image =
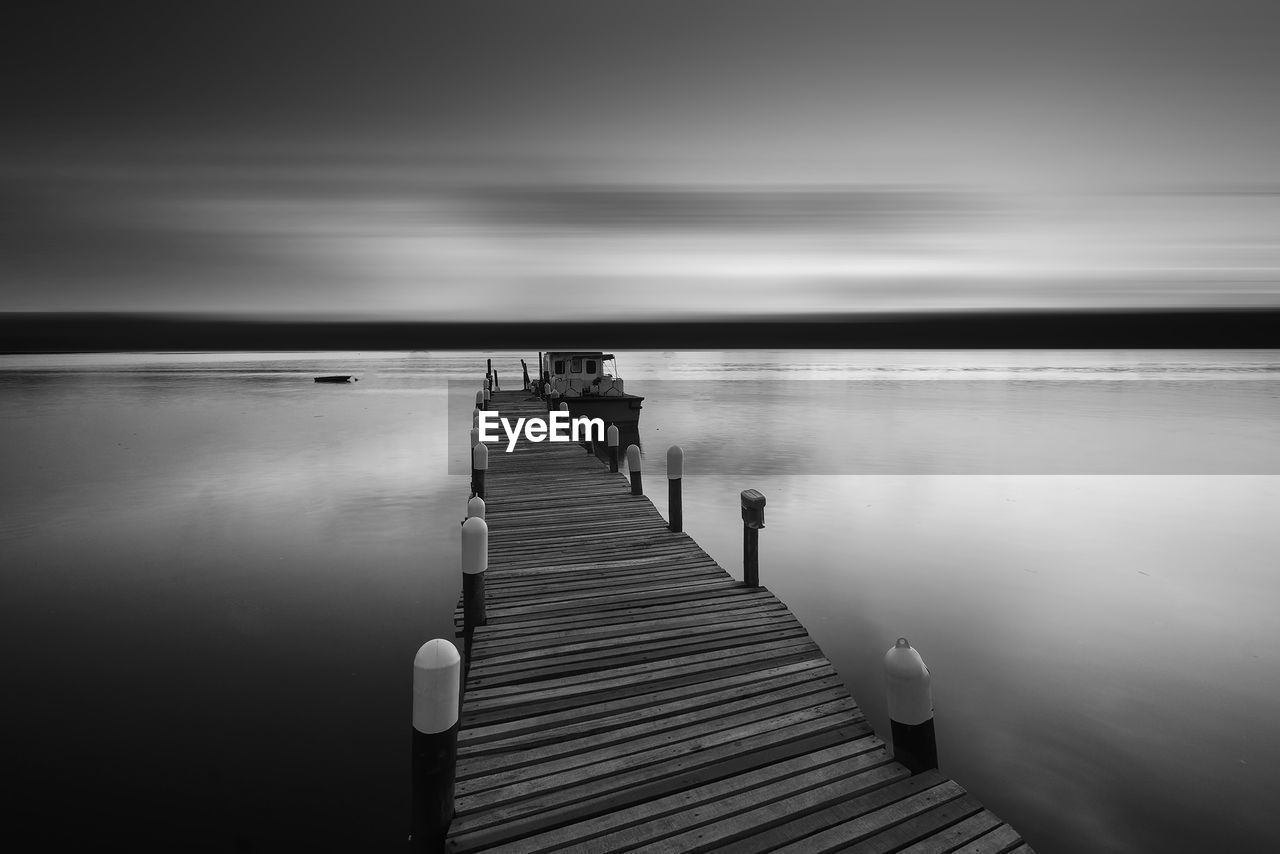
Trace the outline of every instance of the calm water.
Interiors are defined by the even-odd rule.
[[[761,537],[761,579],[795,611],[830,656],[880,733],[887,733],[879,663],[896,636],[907,635],[932,668],[941,764],[1043,852],[1280,850],[1280,624],[1275,556],[1280,549],[1280,353],[763,352],[618,354],[629,391],[647,395],[641,426],[652,483],[658,485],[668,443],[686,447],[685,528],[731,572],[740,572],[739,490],[753,486],[768,495],[767,526]],[[9,661],[5,766],[24,791],[13,817],[49,840],[103,840],[111,846],[189,850],[398,849],[407,834],[410,676],[413,651],[431,636],[449,637],[458,584],[458,526],[467,487],[447,438],[468,428],[470,399],[449,399],[449,380],[479,381],[488,355],[510,387],[530,354],[320,354],[0,356],[2,630]],[[359,373],[355,386],[314,385],[316,373]]]

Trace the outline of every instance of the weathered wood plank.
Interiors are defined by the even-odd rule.
[[[532,737],[556,738],[557,726],[570,723],[575,731],[584,732],[590,728],[620,726],[637,720],[723,702],[734,697],[747,695],[754,690],[769,690],[772,686],[792,680],[801,682],[835,673],[824,659],[810,658],[799,662],[627,697],[612,697],[606,701],[573,706],[565,710],[487,726],[469,726],[459,733],[459,753],[464,756],[469,744],[482,745],[488,741],[519,736],[527,740]]]
[[[959,797],[941,804],[862,840],[851,847],[845,847],[845,842],[839,842],[830,850],[854,851],[864,854],[888,854],[899,851],[905,846],[930,836],[981,810],[981,806],[970,794],[964,794]]]
[[[521,697],[520,702],[530,702],[537,699],[622,689],[635,686],[645,689],[651,688],[655,680],[709,674],[712,670],[708,665],[730,668],[739,664],[750,666],[761,662],[772,653],[781,656],[801,651],[818,654],[817,646],[806,637],[796,637],[756,646],[748,650],[720,650],[674,657],[661,661],[611,668],[594,672],[590,676],[531,686],[510,686],[488,687],[482,678],[468,679],[466,705],[478,711],[510,702],[513,697]]]
[[[705,750],[689,752],[670,760],[638,768],[630,768],[600,781],[592,781],[557,789],[543,789],[531,797],[493,809],[477,810],[469,814],[459,811],[449,832],[462,834],[489,827],[499,828],[501,837],[515,838],[537,827],[546,829],[641,803],[774,761],[768,757],[808,752],[808,737],[838,734],[836,740],[824,740],[824,746],[870,735],[870,727],[863,722],[851,724],[837,716],[827,716],[750,738],[732,741]],[[514,826],[517,818],[524,819],[519,830]]]
[[[615,776],[621,772],[692,754],[701,754],[717,746],[735,746],[780,730],[834,716],[843,721],[848,717],[840,714],[856,708],[852,700],[841,698],[779,715],[766,716],[722,730],[683,733],[689,737],[676,741],[660,738],[646,743],[644,751],[624,756],[615,751],[606,751],[603,755],[594,753],[561,761],[549,761],[532,769],[519,769],[515,772],[458,781],[455,787],[455,805],[460,815],[484,807],[510,803],[539,793],[547,789],[579,785],[586,782],[600,781],[600,785],[612,785]],[[581,759],[587,759],[586,764],[575,764]]]
[[[982,808],[975,815],[946,828],[923,840],[903,849],[901,854],[948,854],[999,826],[1003,822],[988,810]]]
[[[659,724],[649,723],[559,741],[553,744],[519,751],[511,751],[490,758],[459,758],[457,780],[485,776],[484,784],[502,785],[501,773],[512,772],[509,779],[523,779],[525,775],[516,769],[537,764],[538,773],[543,774],[613,757],[642,752],[651,747],[668,745],[686,737],[693,738],[751,723],[765,715],[775,716],[841,701],[852,703],[845,688],[834,678],[818,683],[806,694],[792,691],[749,698],[731,707],[723,705],[661,720]]]
[[[993,830],[956,850],[955,854],[1006,854],[1019,847],[1022,842],[1020,835],[1010,826],[1006,824],[1001,824]]]

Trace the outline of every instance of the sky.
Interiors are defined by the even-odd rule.
[[[699,2],[313,2],[27,3],[5,14],[2,90],[6,131],[0,139],[0,311],[153,311],[226,315],[414,319],[547,319],[1003,308],[1280,306],[1280,8],[1269,2],[911,2]]]

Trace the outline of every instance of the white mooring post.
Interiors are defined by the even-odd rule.
[[[457,648],[445,639],[433,639],[419,649],[414,660],[412,723],[412,810],[410,844],[413,851],[422,854],[437,854],[444,851],[446,834],[453,815],[461,680],[461,661]]]
[[[894,758],[914,774],[938,767],[930,673],[922,658],[906,639],[900,637],[885,655],[886,690],[894,751]]]
[[[467,501],[466,512],[467,518],[476,517],[481,519],[485,519],[485,501],[480,496],[474,496]]]
[[[473,426],[469,432],[469,447],[468,454],[470,465],[471,474],[470,489],[472,495],[475,495],[477,491],[477,481],[475,463],[475,448],[481,444],[479,438],[479,427]]]
[[[633,444],[628,446],[626,453],[630,479],[631,490],[630,494],[634,496],[643,495],[641,464],[641,452],[637,445]]]
[[[486,520],[479,516],[470,516],[462,525],[461,566],[463,577],[463,603],[464,633],[469,635],[473,629],[486,624],[485,597],[485,574],[488,563],[488,532]]]
[[[485,495],[485,476],[488,464],[488,455],[487,446],[483,443],[477,443],[472,449],[473,485],[473,490],[476,495],[483,499]]]
[[[606,432],[607,445],[609,452],[610,471],[615,473],[619,471],[619,450],[620,436],[618,428],[614,425],[610,424]]]
[[[682,532],[682,478],[684,458],[684,453],[681,447],[673,444],[668,450],[667,455],[667,476],[669,487],[668,505],[669,511],[669,529],[673,532]]]
[[[475,404],[475,408],[478,410],[482,410],[486,409],[486,393],[482,390],[476,391]]]

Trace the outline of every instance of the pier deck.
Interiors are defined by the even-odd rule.
[[[497,850],[515,852],[722,851],[1031,852],[1017,832],[937,770],[911,776],[874,733],[828,660],[784,604],[764,588],[747,588],[718,565],[687,534],[671,532],[648,498],[631,495],[628,482],[574,443],[522,443],[513,454],[492,447],[486,487],[489,552],[486,625],[474,631],[458,741],[455,813],[446,844],[451,851]],[[494,400],[503,415],[545,415],[542,404],[521,392],[498,392]],[[651,475],[648,490],[666,485]]]

